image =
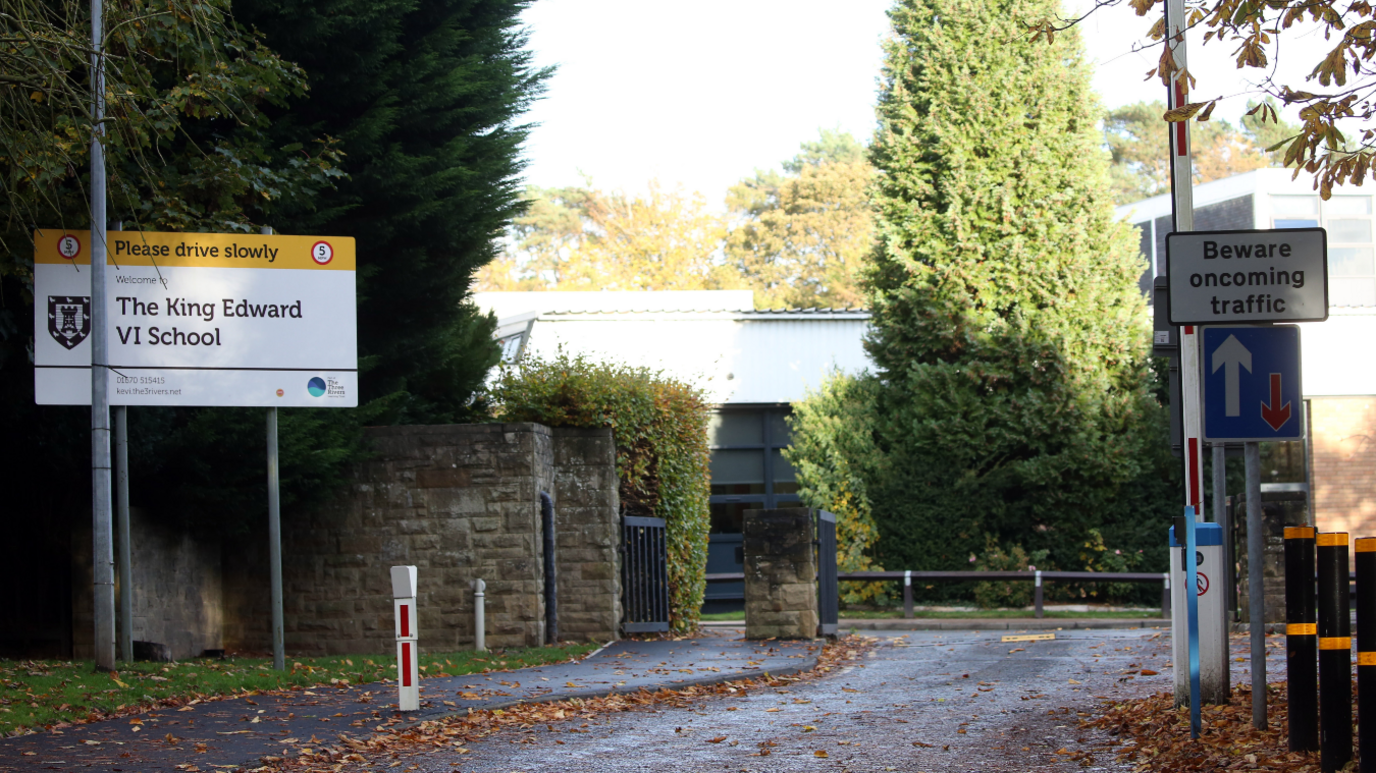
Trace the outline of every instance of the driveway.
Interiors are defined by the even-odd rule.
[[[1057,631],[1053,641],[1002,641],[1015,632],[872,632],[880,641],[863,662],[829,676],[776,689],[755,690],[737,696],[704,699],[687,708],[648,708],[601,717],[582,725],[566,722],[495,735],[465,746],[468,752],[430,751],[378,760],[371,767],[393,766],[400,771],[492,773],[587,770],[606,771],[976,771],[1070,771],[1131,769],[1114,761],[1114,738],[1079,728],[1080,713],[1089,713],[1106,698],[1124,698],[1171,689],[1169,633],[1161,629]]]

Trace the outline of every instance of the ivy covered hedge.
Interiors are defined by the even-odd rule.
[[[491,392],[494,417],[507,422],[535,422],[553,427],[611,427],[616,446],[620,499],[624,515],[661,517],[666,521],[671,627],[678,632],[696,628],[704,593],[709,525],[709,480],[707,430],[710,411],[699,389],[648,369],[594,361],[562,353],[548,360],[528,355],[517,366],[502,368]]]

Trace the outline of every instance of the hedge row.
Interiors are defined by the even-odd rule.
[[[710,410],[699,389],[646,368],[597,362],[562,353],[549,360],[527,354],[517,365],[502,368],[491,391],[494,417],[510,422],[535,422],[554,427],[610,427],[615,439],[622,514],[659,517],[666,520],[671,627],[678,632],[695,629],[704,595],[709,523],[709,479],[707,433]]]

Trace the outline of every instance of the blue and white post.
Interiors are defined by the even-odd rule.
[[[1220,524],[1200,522],[1193,515],[1193,508],[1185,508],[1187,516],[1176,524],[1185,524],[1184,543],[1174,527],[1170,530],[1173,652],[1175,666],[1175,706],[1228,702],[1230,688],[1226,624],[1226,596],[1223,576],[1222,529]]]

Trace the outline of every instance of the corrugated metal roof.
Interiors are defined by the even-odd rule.
[[[833,371],[858,372],[872,366],[862,347],[870,316],[865,310],[782,310],[741,312],[543,313],[532,327],[525,351],[542,356],[554,356],[558,351],[660,370],[703,388],[712,403],[793,403],[821,384]]]

